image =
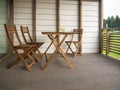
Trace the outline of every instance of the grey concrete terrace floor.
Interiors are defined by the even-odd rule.
[[[31,72],[26,71],[23,67],[25,67],[21,64],[19,64],[13,67],[12,69],[8,70],[6,67],[6,65],[12,61],[15,57],[16,56],[12,56],[8,58],[1,63],[0,66],[0,90],[120,90],[120,61],[97,54],[83,54],[82,56],[78,56],[75,58],[74,59],[71,55],[67,55],[69,58],[73,66],[73,69],[70,69],[64,60],[60,55],[57,55],[53,60],[48,66],[45,70],[41,70],[41,64],[45,63],[43,61],[43,60],[39,63],[31,68]]]

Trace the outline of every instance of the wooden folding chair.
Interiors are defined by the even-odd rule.
[[[82,49],[81,51],[82,43],[82,35],[83,29],[74,29],[73,32],[73,34],[70,41],[65,41],[65,43],[66,43],[68,47],[66,51],[67,54],[69,49],[70,50],[74,56],[75,58],[77,54],[83,55],[82,54]],[[75,40],[74,39],[75,34],[77,34],[79,38],[77,41]],[[76,48],[75,53],[74,50],[72,48],[72,43]]]
[[[33,50],[34,50],[35,45],[34,47],[34,45],[30,45],[22,44],[22,43],[19,37],[17,32],[16,27],[15,25],[10,25],[4,24],[5,29],[7,36],[9,42],[12,48],[12,49],[18,58],[18,59],[13,62],[6,67],[10,68],[14,67],[13,66],[17,64],[21,61],[25,66],[25,67],[29,72],[31,69],[30,70],[31,66],[35,64],[35,62],[32,56],[33,55],[35,55]],[[18,42],[18,44],[16,45],[14,45],[14,37]],[[23,50],[20,52],[18,51]]]
[[[25,43],[29,45],[29,44],[32,45],[36,45],[36,48],[35,46],[34,51],[37,51],[38,52],[38,56],[39,54],[41,58],[43,58],[44,54],[47,62],[47,58],[46,53],[42,54],[39,49],[44,43],[45,42],[34,42],[30,34],[28,27],[26,27],[20,26],[21,30]],[[28,37],[29,38],[26,37],[27,35]]]

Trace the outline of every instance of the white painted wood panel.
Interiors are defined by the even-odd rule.
[[[30,13],[17,13],[16,11],[14,18],[15,19],[24,20],[24,19],[28,20],[32,20],[32,15],[31,17]],[[19,17],[19,18],[18,19],[18,17]]]
[[[97,32],[94,33],[93,31],[93,33],[89,32],[88,34],[87,32],[83,34],[83,37],[96,38],[100,37],[98,36],[100,35],[95,33]]]
[[[55,4],[56,3],[55,0],[37,0],[37,3],[44,3],[51,4]]]
[[[60,10],[60,14],[62,15],[71,16],[77,16],[77,11],[75,10]]]
[[[73,15],[74,16],[66,15],[61,15],[60,17],[61,21],[77,21],[78,19],[78,17]]]
[[[37,0],[37,8],[36,12],[37,14],[36,19],[37,17],[36,21],[37,20],[36,22],[37,26],[36,25],[37,33],[37,41],[42,41],[46,43],[40,48],[41,52],[44,52],[48,46],[50,42],[49,37],[48,39],[47,35],[42,35],[41,32],[46,31],[54,31],[55,33],[56,29],[56,0]],[[54,50],[53,51],[54,47],[52,46],[53,47],[49,49],[48,53],[52,53]]]
[[[82,49],[83,53],[97,53],[98,51],[98,37],[99,29],[98,31],[99,20],[98,7],[99,3],[97,2],[93,2],[83,1],[82,6],[82,24],[83,32]],[[41,49],[43,53],[51,41],[49,39],[47,36],[41,34],[41,32],[48,31],[57,31],[56,28],[56,0],[37,0],[37,7],[36,14],[37,12],[36,18],[37,22],[36,20],[37,37],[37,41],[42,41],[46,43],[39,49]],[[60,28],[64,29],[65,32],[70,32],[74,29],[78,28],[78,1],[76,0],[60,0]],[[29,28],[32,35],[32,0],[14,0],[15,4],[14,7],[15,5],[14,11],[15,9],[14,17],[15,21],[14,21],[17,26],[18,32],[20,32],[20,30],[19,26],[21,25],[25,26],[29,26]],[[52,53],[54,50],[54,46],[52,46],[48,53]],[[66,44],[63,44],[62,47],[64,50],[65,51],[67,47]],[[77,36],[74,38],[77,39]],[[20,34],[19,34],[20,36],[22,35]],[[66,38],[69,39],[69,37]],[[61,37],[62,39],[62,36]]]
[[[64,4],[67,5],[77,5],[78,4],[77,0],[60,0],[60,2],[63,6]]]
[[[89,48],[84,48],[83,47],[82,52],[89,53],[98,53],[98,48],[95,49],[94,47],[94,49],[92,48],[87,49]]]
[[[42,20],[47,20],[45,19],[50,20],[51,20],[55,21],[56,19],[57,18],[53,15],[47,15],[37,14],[36,16],[38,21],[39,19]]]
[[[82,45],[83,43],[83,47],[86,42],[88,44],[91,43],[97,44],[98,42],[98,38],[96,38],[90,37],[92,38],[88,37],[83,37],[82,42],[83,40]],[[96,48],[97,48],[97,47],[96,46]]]
[[[89,22],[91,21],[87,21],[82,23],[83,25],[83,27],[98,27],[98,22],[92,22],[94,21]]]
[[[36,28],[38,32],[36,33],[39,33],[40,31],[40,33],[44,31],[49,31],[47,32],[51,31],[55,31],[56,30],[56,26],[40,26],[38,23]]]
[[[99,23],[99,15],[98,10],[99,4],[100,3],[96,2],[83,1],[82,4],[82,27],[84,30],[82,42],[82,52],[85,53],[98,53],[98,48],[99,44],[98,46],[99,40],[98,41],[99,36],[99,27],[98,29]]]
[[[99,9],[97,6],[96,8],[94,7],[99,5],[93,5],[95,6],[89,5],[84,5],[83,7],[83,11],[98,11]],[[90,3],[91,3],[91,2],[90,1]],[[87,6],[87,7],[86,8],[86,6]]]
[[[25,8],[15,7],[14,10],[15,13],[22,13],[27,14],[25,13],[32,14],[32,10],[31,9],[33,8]]]
[[[13,22],[16,24],[21,25],[28,25],[26,24],[31,25],[32,25],[32,20],[28,19],[30,20],[25,19],[27,20],[21,19],[17,19]]]
[[[85,1],[83,1],[82,4],[82,6],[97,6],[100,4],[97,2]],[[97,8],[99,7],[95,7]]]
[[[65,32],[71,32],[74,30],[72,29],[77,29],[78,27],[78,1],[70,0],[61,0],[60,3],[60,27],[62,30],[63,28]],[[64,42],[62,46],[62,47],[65,52],[67,48],[67,46]],[[70,40],[71,38],[69,35],[66,39],[66,40]],[[76,37],[73,39],[77,39],[79,37]],[[63,37],[62,35],[61,38]],[[72,47],[73,49],[73,46]]]
[[[31,32],[33,31],[32,26],[33,22],[32,24],[32,0],[14,0],[14,23],[16,26],[18,34],[23,44],[24,43],[25,43],[22,36],[20,29],[20,26],[28,26],[29,30],[32,36],[32,33]],[[17,42],[15,38],[14,43],[17,44],[19,43]],[[27,38],[29,37],[27,36],[26,36]]]
[[[82,14],[84,16],[89,16],[98,17],[99,15],[95,13],[97,12],[94,11],[83,11]]]
[[[87,33],[99,33],[98,29],[100,28],[96,27],[84,27],[84,31],[82,32]]]
[[[32,0],[25,0],[23,1],[14,1],[14,7],[18,7],[21,8],[19,7],[24,8],[29,8],[27,7],[32,8],[31,1]]]
[[[45,2],[41,2],[41,5],[37,6],[38,9],[42,9],[40,8],[45,9],[56,9],[54,7],[55,3],[48,3],[46,4]]]
[[[98,16],[94,16],[90,15],[88,16],[83,16],[82,18],[83,22],[98,22]]]
[[[76,10],[77,7],[78,9],[77,4],[73,4],[72,6],[71,2],[67,4],[65,4],[61,2],[61,4],[62,4],[60,8],[62,9],[60,10]]]
[[[69,26],[67,27],[72,26],[77,26],[75,27],[79,26],[76,24],[78,24],[76,20],[72,21],[74,20],[62,20],[61,22],[61,26]]]
[[[37,25],[44,26],[55,26],[56,24],[54,20],[40,20],[40,19],[36,21]]]
[[[67,31],[71,31],[75,28],[78,28],[78,1],[76,1],[70,0],[72,1],[65,0],[61,0],[60,3],[60,28],[66,29],[63,31],[69,32]]]
[[[56,13],[55,9],[48,9],[40,8],[42,9],[38,9],[36,10],[40,12],[37,12],[38,16],[39,14],[44,15],[55,15],[55,11]]]

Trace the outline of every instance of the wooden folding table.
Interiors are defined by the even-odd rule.
[[[61,46],[65,40],[68,35],[75,34],[72,32],[42,32],[42,34],[47,35],[51,41],[51,43],[50,44],[45,52],[47,52],[51,45],[53,44],[55,46],[55,50],[52,55],[51,55],[46,63],[43,67],[44,70],[52,60],[57,53],[61,54],[66,62],[67,62],[70,68],[72,69],[73,67],[70,61],[66,55],[65,54],[61,47]],[[59,36],[62,35],[63,37],[58,43],[57,38]]]

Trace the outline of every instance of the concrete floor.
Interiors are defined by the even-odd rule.
[[[31,68],[32,69],[31,72],[29,72],[24,69],[22,64],[19,64],[15,66],[10,70],[6,69],[6,64],[13,60],[15,58],[12,56],[8,58],[3,62],[0,65],[0,90],[120,90],[120,61],[105,57],[105,56],[97,54],[83,54],[82,56],[78,56],[75,58],[74,59],[71,55],[67,55],[72,63],[74,68],[72,69],[70,69],[62,57],[58,55],[49,65],[45,70],[40,70],[41,64],[39,63]]]

